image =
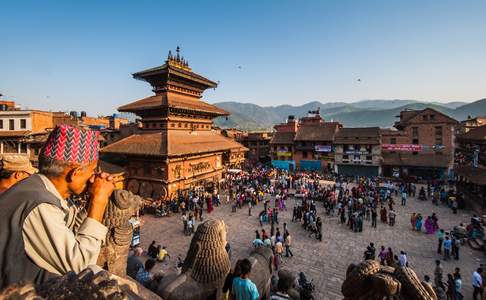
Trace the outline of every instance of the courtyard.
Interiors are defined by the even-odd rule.
[[[439,219],[439,226],[447,231],[462,222],[468,224],[472,213],[460,209],[456,215],[449,208],[442,206],[435,206],[429,201],[424,202],[410,197],[406,206],[401,206],[399,199],[395,197],[396,225],[392,227],[379,221],[376,229],[372,228],[369,220],[364,223],[363,232],[353,233],[347,226],[340,224],[337,216],[326,216],[321,203],[317,203],[317,210],[323,221],[323,239],[321,243],[311,236],[302,228],[301,223],[292,222],[292,209],[297,200],[293,199],[287,202],[288,210],[279,213],[279,226],[281,230],[285,221],[293,240],[292,251],[295,257],[283,258],[282,267],[297,273],[303,271],[309,279],[313,280],[316,287],[314,295],[317,299],[342,299],[341,286],[345,276],[346,269],[350,263],[360,262],[363,258],[363,253],[370,242],[374,242],[378,255],[380,246],[391,247],[397,256],[401,250],[406,251],[410,265],[422,280],[424,275],[429,275],[433,281],[435,260],[441,257],[436,253],[437,237],[411,230],[410,217],[413,212],[420,213],[425,217],[435,212]],[[221,219],[225,221],[228,231],[227,237],[232,249],[232,266],[238,258],[244,258],[250,253],[256,230],[264,229],[270,233],[270,225],[259,226],[258,214],[263,208],[262,203],[253,208],[251,217],[246,206],[232,214],[230,204],[224,204],[215,208],[211,214],[203,214],[204,219]],[[180,214],[173,214],[172,216],[159,218],[149,215],[142,216],[141,245],[146,250],[152,240],[166,247],[171,257],[169,264],[157,267],[165,272],[173,272],[177,255],[184,259],[192,237],[183,235],[183,227]],[[453,273],[455,267],[460,267],[463,283],[463,293],[466,299],[472,298],[471,280],[472,272],[482,263],[486,263],[484,254],[465,245],[460,250],[460,260],[442,261],[445,279],[448,272]]]

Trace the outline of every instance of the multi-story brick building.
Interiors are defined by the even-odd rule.
[[[456,148],[454,172],[456,176],[456,184],[458,192],[466,202],[468,206],[472,208],[480,214],[486,213],[486,125],[484,125],[470,130],[466,133],[457,136],[456,141]]]
[[[103,118],[88,118],[84,112],[79,117],[73,113],[69,114],[62,112],[51,112],[36,110],[23,110],[16,106],[14,101],[0,101],[0,154],[5,153],[11,153],[26,154],[35,164],[40,149],[46,140],[50,130],[57,125],[66,124],[78,126],[110,126],[110,119],[113,123],[117,121],[109,117]],[[127,123],[128,119],[118,120],[118,123]]]
[[[383,170],[384,176],[401,176],[402,178],[415,177],[424,179],[439,178],[447,178],[453,166],[454,144],[455,127],[459,124],[456,120],[440,112],[430,108],[422,110],[406,110],[401,112],[399,118],[401,119],[393,125],[398,130],[382,130],[382,140]]]
[[[0,111],[0,153],[13,153],[24,154],[34,161],[36,160],[39,150],[43,143],[47,134],[47,130],[54,127],[52,113],[34,110],[8,110],[4,111]]]
[[[285,123],[279,124],[274,126],[275,131],[271,140],[270,141],[270,153],[272,166],[282,169],[291,170],[295,170],[296,168],[295,162],[293,158],[294,146],[294,140],[297,130],[298,125],[297,121],[294,116],[290,115]]]
[[[307,117],[304,117],[299,120],[297,132],[294,139],[294,159],[298,170],[308,170],[328,172],[332,172],[334,167],[334,155],[333,144],[335,133],[343,126],[337,122],[325,122],[320,115],[318,110],[314,111],[310,111]]]
[[[382,161],[381,150],[381,139],[380,128],[376,127],[369,127],[365,128],[342,128],[336,133],[334,141],[335,151],[334,157],[335,159],[335,172],[341,175],[348,176],[376,176],[381,175],[381,165]]]
[[[272,138],[272,132],[250,132],[236,139],[239,142],[249,149],[247,153],[247,162],[254,164],[259,163],[266,164],[270,162],[270,141]]]

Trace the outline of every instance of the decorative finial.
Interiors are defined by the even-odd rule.
[[[180,62],[180,48],[181,47],[177,46],[176,51],[177,55],[176,53],[176,61],[179,62]]]
[[[172,53],[170,49],[168,55],[168,60],[171,60],[172,58]]]

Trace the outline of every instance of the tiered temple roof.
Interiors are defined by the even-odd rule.
[[[189,65],[188,61],[179,55],[179,47],[176,56],[173,56],[170,51],[166,61],[163,65],[138,72],[133,74],[134,78],[148,82],[152,87],[156,95],[145,98],[120,107],[117,109],[122,112],[132,112],[137,114],[143,111],[151,109],[180,109],[202,114],[209,114],[214,117],[230,115],[226,111],[215,106],[204,102],[200,100],[204,91],[209,88],[217,88],[217,83],[193,72]]]
[[[217,87],[216,83],[193,72],[188,63],[179,53],[179,47],[175,56],[170,52],[164,65],[132,74],[134,78],[146,81],[152,85],[155,95],[121,106],[118,110],[124,112],[132,112],[142,117],[142,123],[146,115],[151,118],[158,117],[161,122],[169,122],[172,116],[178,120],[185,117],[189,123],[201,118],[206,119],[230,114],[224,110],[200,100],[205,89]],[[149,156],[178,156],[238,150],[247,151],[245,147],[238,143],[221,135],[213,130],[196,130],[189,128],[170,128],[166,126],[162,129],[143,129],[137,133],[107,146],[100,151],[106,153],[127,154]]]
[[[109,145],[102,149],[102,152],[107,153],[128,154],[159,157],[162,156],[178,156],[192,154],[201,154],[222,151],[230,151],[234,149],[246,149],[240,144],[230,139],[211,131],[196,131],[192,132],[182,131],[169,131],[167,132],[147,133],[135,134]]]

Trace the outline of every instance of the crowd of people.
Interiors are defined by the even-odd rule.
[[[0,233],[0,244],[4,258],[16,256],[17,260],[0,260],[0,288],[22,280],[29,281],[46,278],[48,274],[62,275],[69,271],[78,272],[95,262],[106,235],[107,228],[101,223],[108,200],[116,184],[113,177],[98,170],[98,140],[95,132],[65,125],[54,128],[39,155],[39,170],[35,169],[25,157],[4,155],[1,159],[0,182],[2,225],[6,228],[11,224],[20,224],[19,230]],[[197,221],[204,221],[204,213],[211,214],[214,208],[225,202],[231,205],[233,213],[246,208],[250,217],[255,209],[260,210],[254,224],[262,228],[256,230],[252,247],[270,247],[275,255],[274,264],[277,277],[284,257],[293,257],[293,240],[285,220],[280,220],[279,215],[292,207],[292,222],[302,223],[302,229],[293,233],[321,241],[323,236],[323,217],[336,218],[353,232],[362,232],[367,221],[371,227],[376,229],[378,214],[383,225],[396,226],[395,198],[403,206],[407,206],[410,197],[449,207],[455,214],[464,201],[446,182],[431,182],[417,190],[417,186],[413,183],[391,182],[370,178],[347,179],[336,176],[332,184],[320,184],[323,178],[315,172],[298,172],[292,173],[263,167],[244,172],[228,173],[220,186],[215,186],[209,191],[195,190],[180,194],[175,198],[165,202],[157,198],[141,212],[152,211],[157,215],[162,216],[170,212],[180,212],[183,225],[183,234],[190,235],[195,231]],[[480,219],[474,216],[468,226],[460,225],[449,231],[440,228],[437,215],[432,212],[424,219],[421,213],[414,213],[410,219],[413,230],[437,235],[437,254],[446,261],[450,259],[458,260],[464,238],[457,234],[463,232],[466,237],[473,239],[484,235]],[[449,299],[461,299],[461,275],[459,270],[444,277],[440,260],[437,264],[434,281],[439,295],[442,288]],[[147,252],[149,259],[135,270],[133,276],[145,284],[151,277],[152,271],[158,260],[162,263],[170,258],[166,247],[152,243]],[[384,265],[405,266],[409,264],[407,253],[403,250],[396,254],[388,247],[382,246],[377,256],[374,244],[369,244],[364,255],[366,259],[379,259]],[[242,260],[228,290],[234,295],[250,291],[249,300],[258,297],[247,278],[252,269],[246,261]],[[474,298],[482,295],[484,266],[480,266],[472,275]],[[90,198],[90,205],[85,207],[74,204],[71,199],[85,195]],[[285,297],[285,283],[276,288],[275,300]],[[142,255],[140,249],[136,248],[133,256]],[[70,140],[70,136],[77,136],[80,140]],[[271,230],[267,233],[264,227],[269,225]],[[178,258],[176,263],[179,267],[182,260]],[[317,207],[321,207],[325,210],[319,213]],[[231,254],[229,243],[225,248]],[[18,255],[20,248],[23,255]]]

